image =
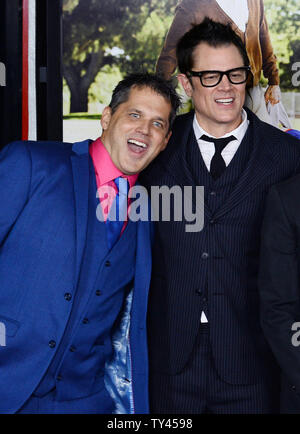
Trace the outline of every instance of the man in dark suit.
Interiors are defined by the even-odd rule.
[[[300,355],[299,351],[300,339],[300,285],[299,272],[300,256],[299,252],[300,234],[300,176],[298,175],[271,188],[267,200],[264,222],[262,228],[261,259],[259,279],[259,291],[261,299],[261,322],[264,333],[282,370],[281,399],[281,413],[300,413]]]
[[[127,219],[128,189],[134,186],[138,174],[166,147],[179,101],[177,93],[163,80],[149,74],[134,74],[121,81],[114,91],[110,105],[104,109],[101,120],[102,137],[93,142],[89,140],[75,144],[51,142],[17,142],[6,146],[0,154],[0,314],[1,333],[0,348],[0,413],[77,413],[148,412],[148,379],[146,325],[146,308],[151,266],[150,222]],[[120,326],[112,340],[112,333],[120,318]]]
[[[187,95],[193,99],[195,111],[178,117],[175,123],[169,146],[143,173],[142,182],[149,188],[153,186],[204,186],[204,226],[201,232],[186,231],[186,221],[160,221],[156,222],[153,255],[153,267],[148,310],[148,335],[150,370],[150,410],[155,413],[272,413],[278,411],[279,403],[277,366],[262,333],[259,320],[259,305],[257,284],[260,232],[266,192],[271,185],[300,171],[300,149],[298,140],[259,120],[251,111],[243,109],[249,68],[248,58],[243,43],[230,27],[206,19],[200,24],[195,26],[181,38],[177,46],[177,56],[180,73],[178,77]],[[203,205],[193,195],[192,202],[194,211]]]

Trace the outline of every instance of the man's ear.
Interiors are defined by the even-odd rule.
[[[102,113],[101,120],[101,125],[104,132],[108,127],[112,116],[112,112],[110,107],[108,106],[106,107],[105,107]]]
[[[193,89],[189,79],[188,78],[185,74],[178,74],[177,76],[178,80],[181,84],[184,89],[185,92],[187,96],[191,97],[192,95]]]

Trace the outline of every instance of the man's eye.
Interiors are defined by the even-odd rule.
[[[233,78],[241,78],[242,77],[242,73],[238,72],[234,72],[236,73],[232,73],[229,75]]]
[[[210,80],[213,80],[217,78],[218,76],[218,74],[207,74],[203,75],[203,78]]]
[[[139,116],[139,114],[137,113],[131,113],[129,114],[131,117],[138,118]]]
[[[161,128],[163,127],[163,124],[162,123],[158,121],[154,121],[153,124],[158,127]]]

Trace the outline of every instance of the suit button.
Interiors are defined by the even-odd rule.
[[[292,390],[296,390],[296,386],[294,384],[292,387]]]
[[[64,296],[64,297],[66,301],[70,301],[72,297],[73,296],[69,293],[65,293]]]
[[[212,218],[209,222],[211,226],[212,225],[215,224],[215,220],[213,219]]]
[[[111,262],[110,261],[106,261],[105,264],[106,267],[110,267],[111,266]]]
[[[71,346],[69,350],[71,351],[69,352],[75,352],[76,351],[76,347],[75,346]]]
[[[211,191],[210,194],[212,196],[216,196],[216,192],[215,191]]]
[[[209,255],[207,252],[203,252],[201,256],[202,259],[208,259]]]
[[[87,324],[89,322],[88,318],[84,318],[82,322],[83,324]]]
[[[196,289],[196,291],[195,291],[198,295],[202,295],[202,290],[200,289]]]
[[[207,301],[207,297],[203,297],[202,301],[203,299],[203,302],[205,302]]]
[[[54,348],[56,346],[56,342],[54,340],[50,340],[48,344],[50,348]]]
[[[59,381],[63,380],[62,379],[62,376],[60,375],[59,375],[55,378]]]
[[[102,292],[100,290],[96,290],[96,295],[98,296],[102,295]]]

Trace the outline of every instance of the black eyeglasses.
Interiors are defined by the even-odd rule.
[[[199,77],[202,86],[207,87],[213,87],[218,85],[221,81],[224,75],[226,75],[231,84],[241,84],[246,82],[251,71],[250,66],[245,66],[243,67],[236,68],[225,71],[189,71],[187,74],[188,77],[192,76]]]

